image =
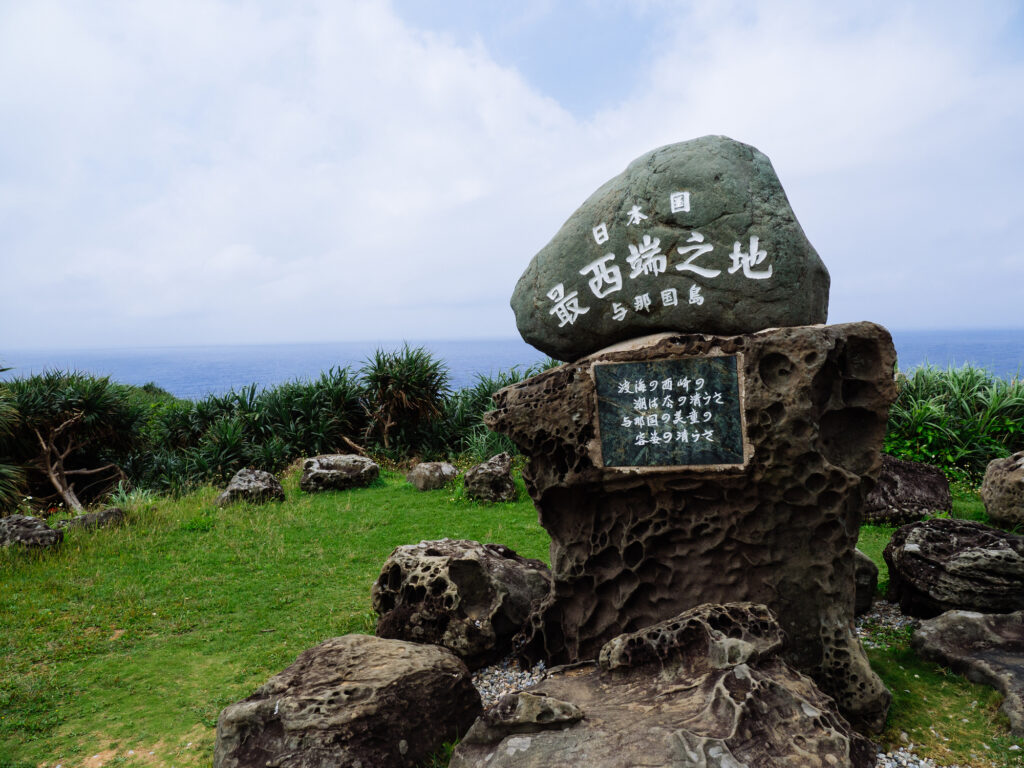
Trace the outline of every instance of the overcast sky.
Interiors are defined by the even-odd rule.
[[[830,322],[870,319],[893,328],[1023,328],[1024,319],[1024,2],[684,2],[397,0],[390,2],[135,2],[0,0],[0,348],[516,337],[508,298],[531,258],[593,190],[651,148],[708,134],[724,134],[757,147],[771,158],[801,224],[832,275]]]

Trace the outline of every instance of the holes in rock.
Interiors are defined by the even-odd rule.
[[[433,580],[430,585],[430,590],[433,595],[438,595],[442,594],[445,590],[447,586],[447,582],[444,580],[439,578]]]
[[[852,337],[847,340],[841,361],[844,372],[854,378],[869,379],[881,378],[883,374],[892,372],[882,371],[882,361],[879,345],[873,340]]]
[[[841,390],[844,403],[849,406],[869,406],[874,403],[882,402],[882,397],[874,383],[856,379],[848,379],[843,381]]]
[[[623,553],[623,561],[626,567],[631,569],[641,562],[644,555],[644,549],[642,543],[638,541],[634,541],[626,547]]]
[[[864,474],[870,469],[884,437],[885,421],[875,413],[861,408],[847,408],[842,410],[826,412],[822,418],[820,426],[820,438],[822,453],[829,462],[846,468],[857,474]]]
[[[402,570],[400,566],[396,564],[393,564],[387,574],[387,579],[386,581],[388,588],[394,591],[398,590],[402,583]],[[384,575],[382,574],[381,578],[383,579]]]
[[[825,476],[819,473],[812,473],[804,480],[804,485],[811,493],[817,493],[823,489],[826,485],[826,480]]]
[[[449,564],[449,575],[457,589],[464,609],[467,615],[474,616],[485,613],[490,607],[494,599],[492,588],[481,564],[474,560],[455,560]]]
[[[788,358],[780,353],[770,353],[761,359],[759,366],[759,374],[762,381],[767,388],[776,391],[783,391],[788,388],[795,375],[794,363]]]
[[[402,591],[403,600],[407,603],[418,603],[423,601],[426,596],[426,589],[421,586],[413,586],[407,584]]]

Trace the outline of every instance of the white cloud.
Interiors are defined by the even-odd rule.
[[[529,259],[595,187],[655,145],[720,132],[758,146],[772,158],[804,227],[833,274],[833,320],[869,318],[896,325],[1015,325],[1019,295],[1002,275],[1016,272],[1011,235],[1024,224],[1017,184],[1024,158],[1017,135],[1024,112],[1023,57],[1005,40],[1014,5],[856,4],[742,3],[649,4],[643,18],[658,20],[654,47],[632,39],[610,55],[645,58],[633,91],[610,94],[604,107],[591,116],[575,115],[491,55],[484,30],[466,45],[443,33],[413,28],[382,2],[269,5],[201,2],[162,4],[67,2],[5,5],[0,14],[0,164],[7,170],[0,179],[0,345],[41,346],[513,335],[508,296]],[[544,25],[550,7],[540,2],[509,22],[524,40],[531,25]]]

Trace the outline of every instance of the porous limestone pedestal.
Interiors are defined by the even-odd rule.
[[[735,336],[665,333],[625,342],[501,390],[495,397],[496,409],[485,416],[488,426],[509,436],[530,460],[523,474],[543,526],[551,535],[552,590],[531,619],[523,655],[556,664],[594,658],[606,642],[622,633],[636,631],[704,603],[755,602],[771,608],[787,637],[783,658],[815,680],[856,726],[878,731],[884,723],[891,696],[870,666],[854,629],[855,551],[862,500],[877,476],[888,408],[896,393],[893,377],[895,353],[889,333],[877,324],[865,323],[788,327]]]

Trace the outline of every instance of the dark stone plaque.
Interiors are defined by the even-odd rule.
[[[605,467],[658,467],[740,465],[744,464],[743,429],[737,355],[654,360],[641,362],[594,364],[593,371],[597,392],[602,461]]]

